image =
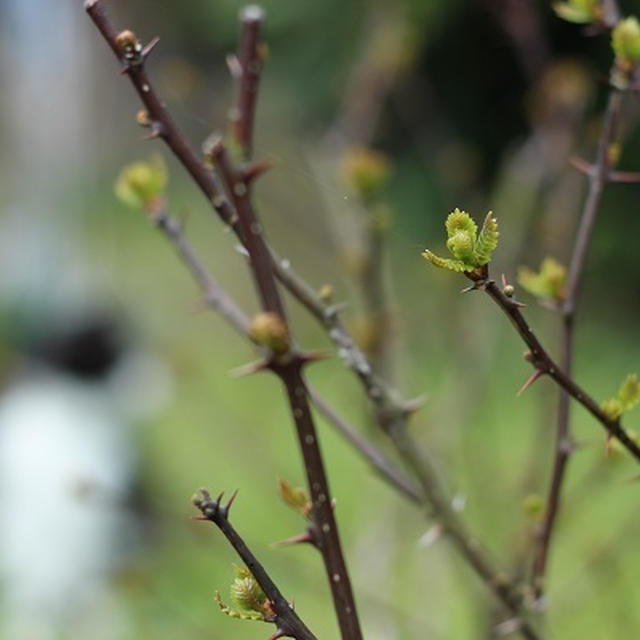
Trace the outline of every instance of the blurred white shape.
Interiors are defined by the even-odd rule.
[[[43,370],[8,391],[0,403],[0,566],[4,585],[3,637],[7,640],[53,638],[93,609],[98,599],[105,599],[109,571],[117,559],[128,528],[122,505],[131,479],[133,463],[128,435],[101,384],[84,382]]]

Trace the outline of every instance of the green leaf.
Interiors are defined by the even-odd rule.
[[[434,265],[438,267],[458,272],[471,271],[475,267],[466,264],[462,261],[445,258],[440,258],[428,250],[425,250],[421,255]]]
[[[497,221],[490,210],[485,218],[484,222],[473,251],[474,263],[477,266],[482,266],[490,262],[493,252],[497,248],[499,234]]]

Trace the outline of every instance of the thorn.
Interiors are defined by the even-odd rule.
[[[227,517],[230,509],[238,494],[238,489],[236,489],[232,494],[231,496],[222,510],[224,516]]]
[[[442,536],[443,532],[442,525],[438,523],[429,528],[420,538],[418,541],[418,546],[421,548],[426,548],[432,545]]]
[[[216,507],[218,507],[219,506],[224,495],[224,492],[221,492],[216,499],[215,502]]]
[[[606,436],[605,447],[605,457],[609,458],[611,456],[612,450],[613,437],[611,433],[607,432]]]
[[[499,637],[504,637],[515,633],[519,631],[522,627],[522,619],[515,617],[513,617],[502,622],[495,626],[494,629],[496,633]]]
[[[415,413],[423,407],[426,403],[428,398],[426,394],[423,394],[415,398],[407,401],[403,404],[402,409],[406,416],[410,416]]]
[[[231,53],[226,56],[226,61],[230,74],[232,78],[237,80],[241,77],[243,72],[242,67],[238,58],[236,54]]]
[[[349,307],[349,303],[345,301],[346,302],[341,302],[325,307],[325,314],[330,317],[334,317],[335,316],[344,310]]]
[[[141,140],[146,141],[155,139],[163,136],[164,132],[164,128],[163,128],[162,124],[156,121],[152,121],[149,127],[149,133],[141,137]]]
[[[314,536],[310,529],[308,529],[302,533],[297,534],[286,539],[272,543],[270,547],[274,549],[299,544],[310,543],[317,547],[317,544]]]
[[[517,300],[513,300],[513,298],[511,301],[513,306],[517,308],[524,308],[528,305]]]
[[[188,519],[195,521],[207,521],[208,519],[206,516],[202,515],[193,515],[188,517],[190,518]]]
[[[120,75],[125,75],[129,73],[131,71],[132,65],[128,63],[125,63],[121,69],[120,71]]]
[[[328,359],[332,357],[332,353],[327,350],[312,350],[314,351],[305,352],[300,354],[299,357],[300,364],[303,366]]]
[[[503,272],[501,275],[501,279],[502,287],[503,289],[508,286],[508,282],[507,281],[506,276]]]
[[[467,293],[478,290],[479,286],[478,288],[477,283],[473,282],[475,283],[461,290],[461,293]]]
[[[274,162],[267,160],[253,164],[242,171],[242,176],[244,181],[247,185],[253,182],[257,178],[265,173],[274,167]]]
[[[235,250],[241,255],[248,258],[249,254],[246,248],[241,244],[239,243],[235,245]]]
[[[155,36],[143,49],[141,53],[142,58],[144,61],[160,41],[160,36]]]
[[[595,174],[596,168],[581,157],[575,156],[570,159],[570,164],[576,169],[580,172],[589,177],[591,177]]]
[[[284,637],[287,637],[285,632],[281,629],[277,629],[275,633],[271,636],[270,636],[269,640],[277,640]]]
[[[632,184],[640,182],[640,172],[628,172],[614,171],[609,174],[608,178],[610,182],[620,183],[625,184]]]
[[[261,360],[241,366],[231,371],[230,375],[235,378],[243,377],[255,374],[269,369],[270,365],[266,360]]]
[[[542,369],[536,369],[533,373],[527,380],[517,393],[516,395],[519,396],[523,394],[533,383],[545,373]]]

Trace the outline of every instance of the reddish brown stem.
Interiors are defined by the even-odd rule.
[[[623,446],[640,462],[640,448],[621,427],[619,420],[612,419],[602,410],[597,402],[559,367],[543,347],[531,329],[521,313],[517,302],[505,295],[493,280],[488,280],[480,285],[498,305],[509,318],[524,342],[530,348],[532,365],[553,379],[558,385],[583,406],[596,418],[610,435],[620,441]]]
[[[238,145],[244,159],[249,160],[252,152],[254,119],[263,54],[260,45],[260,28],[264,18],[264,11],[259,6],[251,5],[244,8],[241,12],[240,18],[242,27],[237,57],[237,65],[232,65],[232,74],[237,76],[237,102],[231,113],[232,131],[234,140]]]
[[[200,495],[193,497],[193,504],[202,512],[202,518],[213,522],[225,536],[258,583],[271,604],[276,617],[274,622],[278,629],[279,637],[291,637],[297,640],[317,640],[315,635],[309,630],[280,591],[263,566],[249,548],[230,522],[228,516],[235,494],[231,498],[225,505],[221,504],[222,494],[214,501],[207,490],[201,488]]]
[[[608,101],[595,161],[587,175],[589,182],[589,188],[578,229],[570,265],[565,300],[561,308],[562,322],[561,348],[562,352],[561,368],[565,375],[570,379],[573,359],[573,331],[576,309],[579,299],[586,258],[604,188],[610,176],[609,147],[615,139],[618,121],[622,107],[623,95],[620,91],[612,90]],[[555,454],[549,491],[544,517],[538,536],[538,543],[535,555],[532,580],[534,589],[538,595],[542,595],[544,578],[549,554],[549,550],[560,504],[560,498],[569,459],[573,449],[569,427],[569,394],[562,390],[559,399]]]
[[[343,640],[358,640],[362,638],[354,599],[333,511],[327,478],[308,399],[308,392],[302,374],[304,359],[293,348],[287,353],[271,357],[270,369],[278,375],[285,387],[296,429],[299,443],[305,466],[309,491],[312,499],[314,535],[323,558]],[[286,317],[271,267],[271,257],[264,239],[263,231],[250,200],[250,192],[239,171],[232,164],[220,139],[211,146],[210,153],[220,173],[237,212],[238,222],[249,256],[251,268],[264,311],[277,313],[286,324]]]

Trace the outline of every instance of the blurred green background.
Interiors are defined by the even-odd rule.
[[[492,208],[501,223],[501,241],[491,267],[514,282],[519,264],[536,267],[547,254],[567,263],[587,181],[567,165],[570,155],[593,156],[606,89],[601,81],[612,61],[607,36],[585,37],[580,28],[558,20],[547,3],[500,0],[300,2],[264,1],[269,58],[261,79],[255,153],[276,165],[256,186],[256,199],[271,242],[313,286],[332,283],[337,301],[350,301],[343,318],[366,341],[366,307],[358,290],[358,261],[362,259],[362,208],[341,177],[343,151],[362,144],[387,154],[393,169],[383,199],[391,213],[382,256],[390,308],[386,372],[407,398],[426,393],[429,401],[411,422],[412,433],[437,462],[450,494],[465,497],[464,518],[504,567],[517,573],[529,570],[535,518],[523,508],[527,496],[546,493],[553,450],[557,389],[546,379],[519,398],[515,394],[530,372],[521,343],[499,310],[480,294],[458,295],[466,283],[457,275],[431,268],[419,255],[426,246],[442,253],[445,215],[458,205],[479,219]],[[149,220],[117,203],[112,187],[121,166],[160,151],[170,168],[170,204],[215,275],[251,315],[258,307],[242,256],[187,176],[159,142],[140,142],[135,95],[77,1],[54,7],[4,0],[0,7],[3,95],[0,101],[0,211],[5,241],[2,296],[3,366],[6,387],[29,339],[91,306],[109,310],[124,324],[129,339],[163,361],[173,382],[167,401],[135,429],[138,541],[109,577],[126,622],[120,632],[98,629],[97,638],[267,638],[270,627],[223,617],[211,597],[217,588],[226,600],[236,556],[213,526],[190,521],[190,496],[197,487],[239,492],[233,522],[319,639],[338,637],[320,558],[306,548],[272,550],[268,544],[298,532],[303,524],[277,496],[277,478],[305,484],[283,391],[267,374],[234,380],[228,372],[254,358],[251,348],[200,303],[197,288]],[[366,638],[490,638],[502,616],[484,586],[444,539],[426,547],[418,542],[434,522],[390,490],[318,416],[324,454]],[[544,626],[552,639],[635,637],[640,629],[637,485],[635,466],[624,454],[604,455],[604,432],[583,409],[572,405],[572,430],[580,446],[571,460],[550,566]],[[181,3],[113,0],[106,5],[119,26],[133,28],[145,42],[159,34],[162,40],[150,60],[148,70],[185,133],[196,146],[213,130],[224,130],[233,92],[224,57],[235,48],[241,2],[192,0]],[[589,254],[576,333],[575,378],[599,400],[612,396],[627,373],[638,370],[638,238],[637,186],[608,187]],[[336,356],[309,369],[309,379],[348,419],[394,457],[384,436],[377,432],[357,383]],[[306,348],[332,348],[328,338],[293,300],[286,300],[298,341]],[[559,319],[523,292],[527,316],[552,351],[557,347]],[[639,166],[636,96],[626,102],[622,169]]]

